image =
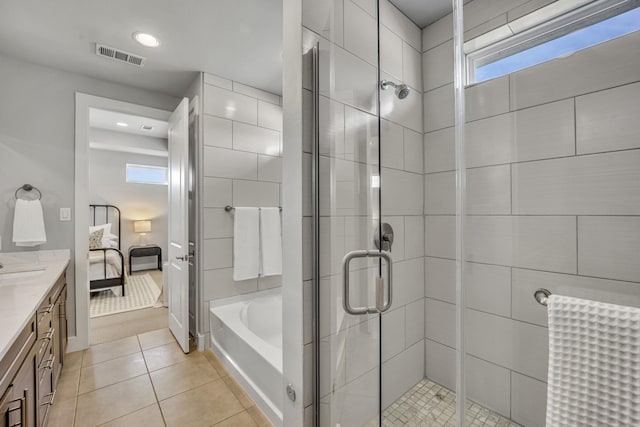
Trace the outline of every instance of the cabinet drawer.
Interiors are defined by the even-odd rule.
[[[31,349],[36,339],[36,318],[34,315],[25,328],[20,333],[6,354],[0,362],[0,394],[8,388],[15,375],[18,371],[22,362]]]

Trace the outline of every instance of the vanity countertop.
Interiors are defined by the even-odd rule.
[[[69,264],[70,254],[69,250],[57,250],[53,251],[22,252],[12,253],[0,253],[0,262],[3,266],[0,276],[0,326],[0,359],[5,355],[18,335],[28,323],[53,286]]]

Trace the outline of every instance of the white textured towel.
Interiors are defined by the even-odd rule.
[[[259,208],[236,207],[234,217],[234,264],[233,279],[236,281],[249,279],[258,277],[260,269],[259,223]]]
[[[279,208],[260,208],[260,230],[261,252],[262,263],[261,264],[261,273],[263,276],[282,275],[282,251],[281,228],[280,212]]]
[[[42,206],[40,200],[29,200],[17,199],[15,207],[13,229],[13,242],[18,246],[27,247],[31,247],[43,244],[47,242]]]
[[[546,427],[579,427],[622,426],[635,427],[640,426],[640,309],[556,295],[550,295],[548,302],[549,338],[549,362]]]

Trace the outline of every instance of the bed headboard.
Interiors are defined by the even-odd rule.
[[[118,249],[121,249],[121,213],[118,207],[111,205],[90,204],[90,221],[92,226],[112,223],[112,233],[117,234],[118,238]],[[113,224],[117,221],[117,233],[114,233],[113,228]]]

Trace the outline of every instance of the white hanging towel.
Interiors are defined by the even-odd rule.
[[[640,309],[564,296],[551,295],[548,300],[549,338],[549,360],[546,427],[599,426],[640,426]]]
[[[236,281],[249,279],[258,277],[260,268],[259,223],[259,208],[236,207],[234,217],[234,266],[233,279]]]
[[[262,261],[261,270],[262,276],[282,275],[282,244],[281,231],[280,208],[268,208],[261,208],[260,213],[260,230],[261,252]]]
[[[13,241],[17,246],[26,247],[31,247],[43,244],[47,241],[44,222],[43,211],[40,200],[29,200],[17,199],[15,207],[13,229]]]

